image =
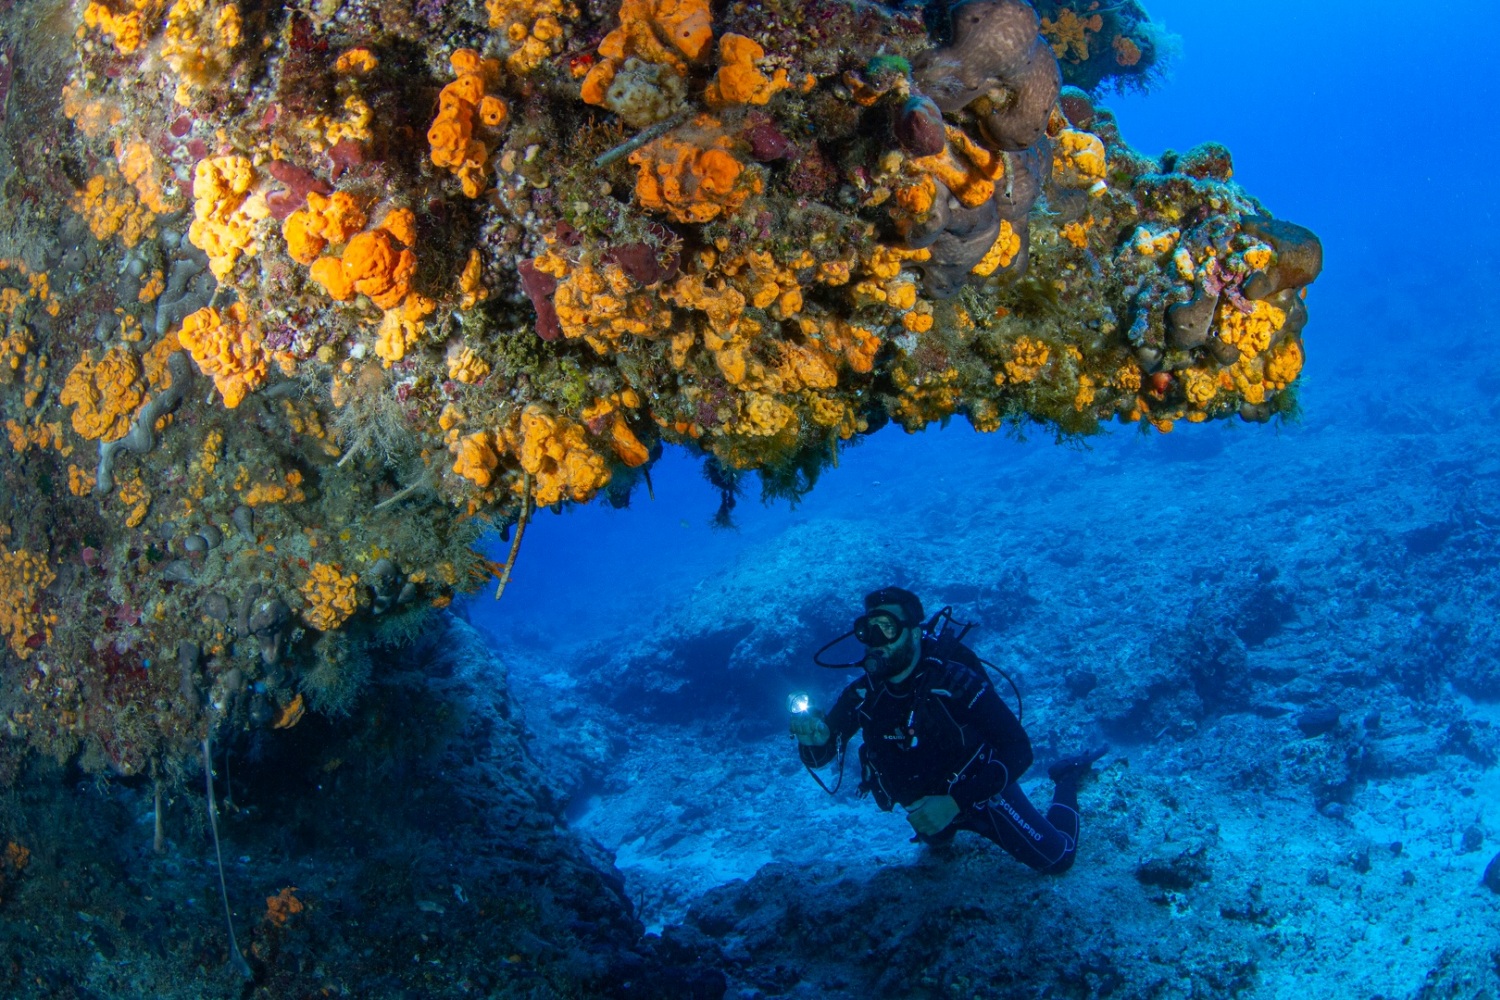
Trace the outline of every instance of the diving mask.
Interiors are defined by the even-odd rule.
[[[858,641],[869,647],[884,647],[896,641],[907,626],[889,612],[879,610],[858,616],[853,623],[853,634]]]

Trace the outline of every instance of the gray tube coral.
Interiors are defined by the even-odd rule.
[[[114,441],[101,442],[94,493],[104,496],[113,490],[113,469],[116,455],[122,449],[141,455],[149,454],[156,446],[155,423],[179,403],[185,394],[192,376],[186,354],[178,350],[168,357],[168,369],[172,378],[171,386],[150,399],[140,410],[126,435]]]

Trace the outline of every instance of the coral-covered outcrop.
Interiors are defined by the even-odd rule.
[[[1308,312],[1303,295],[1322,265],[1316,236],[1273,215],[1233,180],[1230,152],[1212,143],[1153,160],[1132,149],[1099,93],[1148,80],[1168,46],[1137,5],[965,0],[926,23],[908,8],[830,0],[723,6],[700,0],[493,0],[468,15],[445,3],[321,12],[203,0],[58,5],[75,30],[56,75],[18,75],[8,98],[67,166],[42,168],[28,151],[6,190],[7,220],[62,219],[31,257],[0,260],[0,408],[10,445],[2,471],[15,496],[8,556],[4,710],[19,741],[125,775],[194,758],[207,733],[289,731],[301,712],[345,703],[319,682],[495,574],[474,543],[542,506],[629,499],[668,445],[701,457],[729,498],[755,473],[767,497],[800,497],[851,440],[895,422],[909,432],[961,416],[982,432],[1034,424],[1071,439],[1123,422],[1159,429],[1220,419],[1267,420],[1294,412]],[[187,671],[160,668],[186,642],[202,652]]]

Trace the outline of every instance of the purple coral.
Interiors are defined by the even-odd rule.
[[[536,333],[542,339],[549,342],[558,340],[562,334],[559,317],[551,297],[556,290],[557,283],[554,277],[537,269],[530,259],[519,262],[517,271],[522,289],[531,301],[537,316]]]
[[[772,162],[785,158],[793,154],[794,150],[792,143],[770,118],[765,116],[756,116],[749,120],[740,136],[749,144],[751,158],[761,163]]]
[[[904,151],[913,156],[922,157],[934,155],[943,151],[947,142],[944,122],[941,110],[931,99],[918,95],[909,97],[898,114],[894,127],[894,132],[898,143]]]
[[[295,343],[297,332],[291,324],[281,323],[274,326],[265,333],[263,341],[264,347],[272,351],[289,351]]]
[[[417,0],[414,6],[414,12],[418,18],[435,27],[442,25],[448,15],[447,9],[449,5],[446,0]]]
[[[271,160],[266,169],[285,187],[269,194],[265,200],[272,217],[278,221],[282,221],[306,204],[307,194],[312,191],[325,195],[332,194],[333,187],[304,168],[283,160]]]
[[[1223,265],[1218,257],[1212,257],[1204,269],[1202,280],[1204,290],[1211,296],[1218,296],[1221,292],[1239,312],[1247,314],[1252,313],[1252,307],[1243,294],[1242,285],[1248,275],[1242,270],[1231,269]]]

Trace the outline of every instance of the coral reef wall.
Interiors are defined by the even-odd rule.
[[[9,441],[0,475],[12,504],[0,529],[0,599],[8,760],[27,747],[128,776],[190,757],[209,728],[291,729],[306,713],[346,713],[368,677],[371,651],[418,631],[426,614],[487,581],[495,568],[472,548],[487,527],[523,524],[531,508],[603,499],[623,506],[669,443],[701,456],[729,500],[752,471],[768,497],[800,497],[848,441],[894,422],[910,432],[960,415],[985,432],[1037,423],[1068,439],[1119,421],[1169,431],[1179,422],[1268,419],[1291,412],[1303,359],[1304,291],[1322,266],[1317,237],[1271,215],[1233,181],[1230,152],[1212,144],[1153,160],[1132,150],[1092,92],[1146,83],[1170,47],[1138,7],[969,0],[931,16],[855,0],[713,4],[703,0],[417,2],[283,5],[217,0],[8,3],[4,77],[4,223],[0,230],[0,406]]]

